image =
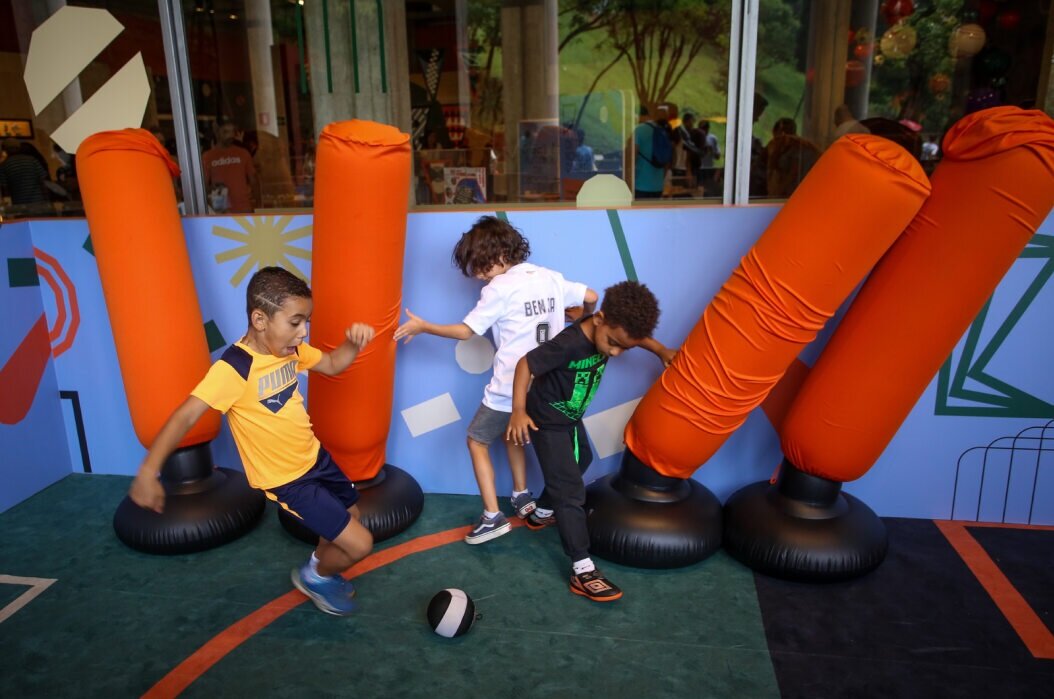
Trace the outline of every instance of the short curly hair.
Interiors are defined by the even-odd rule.
[[[524,262],[530,256],[530,247],[528,242],[519,231],[507,222],[494,216],[482,216],[461,238],[455,247],[452,256],[452,263],[461,270],[464,275],[471,277],[487,271],[496,264],[508,263],[514,265]]]
[[[270,319],[289,297],[298,297],[308,299],[312,299],[312,293],[307,283],[301,278],[281,267],[272,266],[259,269],[251,278],[247,290],[247,313],[250,323],[253,310],[258,309],[265,313]]]
[[[651,336],[657,326],[660,314],[659,304],[655,296],[647,286],[635,281],[624,281],[607,288],[604,293],[601,311],[607,324],[624,329],[630,337],[636,340],[642,340]]]

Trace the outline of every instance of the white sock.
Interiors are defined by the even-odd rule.
[[[581,560],[573,562],[573,570],[575,575],[579,575],[588,572],[595,571],[595,566],[590,557]]]
[[[537,507],[534,513],[538,518],[544,518],[552,516],[554,514],[554,510]]]
[[[311,572],[315,575],[321,577],[318,572],[318,566],[320,561],[317,557],[317,555],[313,552],[309,561],[309,567]]]
[[[512,493],[511,498],[515,498],[521,495],[530,493],[527,489],[519,491],[513,490]]]
[[[491,512],[484,510],[483,514],[486,519],[493,519],[498,516],[499,512]]]

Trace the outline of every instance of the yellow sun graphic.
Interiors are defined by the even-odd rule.
[[[311,251],[289,244],[293,241],[310,236],[312,231],[311,224],[291,230],[285,230],[292,223],[294,216],[232,217],[243,230],[236,230],[218,225],[213,227],[212,235],[235,241],[242,244],[216,255],[217,264],[244,257],[245,261],[231,278],[230,283],[236,287],[254,267],[280,266],[306,280],[306,275],[291,262],[290,258],[311,259]]]

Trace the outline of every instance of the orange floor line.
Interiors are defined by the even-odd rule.
[[[159,699],[177,696],[225,656],[268,625],[308,599],[300,592],[293,590],[270,602],[227,628],[211,639],[171,671],[144,694],[144,698]],[[343,574],[345,578],[352,579],[411,555],[462,540],[469,527],[458,527],[409,540],[399,545],[377,551],[351,568]],[[512,521],[513,527],[522,526],[522,521]]]
[[[1054,659],[1054,636],[1044,623],[975,538],[967,531],[967,527],[981,526],[1044,530],[1051,531],[1054,527],[1040,526],[1010,525],[935,520],[936,525],[981,584],[1034,657],[1042,659]]]

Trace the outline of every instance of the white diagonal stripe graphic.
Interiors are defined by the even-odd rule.
[[[0,623],[9,618],[52,585],[57,579],[51,579],[27,577],[20,577],[5,575],[0,575],[0,584],[10,584],[30,587],[31,588],[0,610]]]

